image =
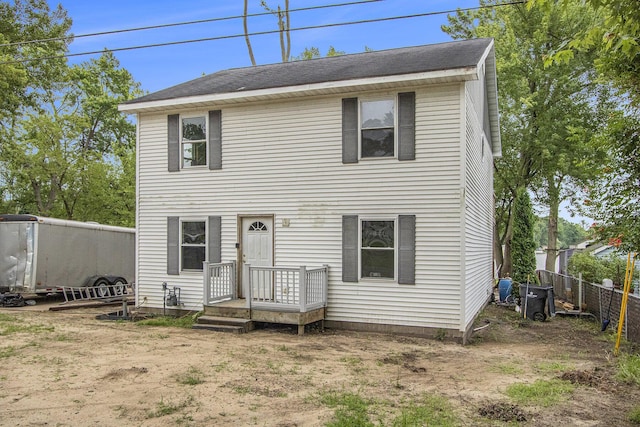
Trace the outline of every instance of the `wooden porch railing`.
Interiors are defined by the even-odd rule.
[[[204,305],[208,304],[237,298],[236,273],[236,261],[224,263],[214,263],[204,262]]]
[[[302,313],[326,306],[327,299],[328,265],[318,268],[307,269],[306,265],[298,268],[253,266],[247,265],[247,269],[249,276],[248,285],[245,294],[248,308],[255,308],[279,311],[298,311]]]

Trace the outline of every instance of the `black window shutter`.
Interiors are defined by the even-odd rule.
[[[180,171],[180,156],[179,119],[179,115],[168,115],[168,172]]]
[[[343,282],[358,282],[358,216],[354,215],[344,215],[342,218],[342,278]]]
[[[398,93],[398,122],[399,126],[398,133],[398,160],[415,160],[415,92]]]
[[[415,239],[416,219],[415,215],[399,215],[398,219],[398,223],[399,230],[398,234],[399,238],[398,247],[398,284],[415,284]]]
[[[344,98],[342,101],[342,163],[358,163],[358,102],[357,98]]]
[[[222,133],[221,124],[221,110],[209,111],[209,139],[208,143],[209,153],[209,169],[211,170],[222,169],[222,146],[221,131]]]
[[[209,256],[208,257],[209,262],[214,263],[221,263],[221,216],[208,216],[208,234],[207,238],[208,252]]]
[[[179,240],[180,233],[179,226],[180,226],[179,217],[167,217],[167,274],[174,275],[179,275],[179,269],[180,243]]]

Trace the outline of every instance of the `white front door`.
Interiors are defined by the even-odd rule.
[[[249,274],[247,265],[256,266],[273,266],[273,217],[244,217],[242,220],[242,264],[243,265],[242,276],[243,290],[247,291],[249,282]],[[252,290],[252,294],[254,298],[271,298],[271,274],[264,273],[259,275],[254,275],[254,284]]]

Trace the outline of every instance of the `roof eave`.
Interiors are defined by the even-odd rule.
[[[408,74],[326,82],[303,85],[272,88],[238,92],[232,92],[158,100],[135,103],[119,104],[118,110],[127,113],[133,113],[155,111],[180,108],[201,107],[205,105],[215,105],[270,100],[287,98],[349,92],[371,89],[433,83],[459,82],[477,79],[477,66]]]
[[[491,131],[492,153],[494,157],[502,157],[502,151],[498,102],[498,91],[497,80],[496,63],[494,42],[492,39],[479,63],[485,62],[485,77],[488,88],[487,92],[488,100],[489,114],[491,126]]]

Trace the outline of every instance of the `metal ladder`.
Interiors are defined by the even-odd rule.
[[[102,284],[96,287],[70,287],[62,286],[62,292],[65,299],[65,303],[80,301],[103,300],[114,300],[121,299],[134,294],[131,284],[124,284],[108,285]]]

